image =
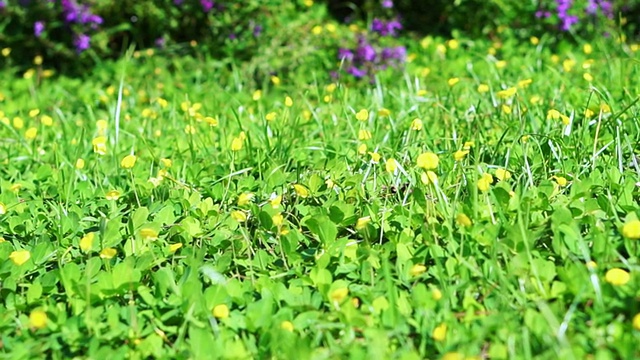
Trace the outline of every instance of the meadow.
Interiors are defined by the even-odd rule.
[[[6,69],[0,88],[0,355],[1,359],[61,358],[390,359],[631,359],[640,357],[640,267],[638,262],[640,171],[639,45],[615,36],[551,47],[551,36],[519,41],[506,33],[491,39],[425,37],[409,43],[406,66],[381,72],[370,80],[332,79],[313,55],[302,69],[257,78],[253,69],[205,57],[160,55],[152,50],[133,51],[118,61],[106,61],[81,78],[52,74],[41,60],[18,76]],[[320,26],[317,37],[333,29]]]

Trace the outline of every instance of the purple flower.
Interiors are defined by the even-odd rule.
[[[0,9],[2,9],[6,8],[6,2],[4,1],[0,1]]]
[[[351,50],[343,48],[340,48],[338,51],[338,58],[341,60],[347,61],[348,62],[353,61],[354,57],[354,53]]]
[[[263,27],[260,25],[255,25],[253,28],[253,36],[255,37],[259,37],[261,34],[263,30]]]
[[[39,38],[44,30],[45,30],[45,23],[42,21],[36,21],[34,24],[34,35]]]
[[[214,6],[214,1],[210,0],[200,0],[200,2],[203,8],[204,12],[209,13],[211,10]]]
[[[367,75],[366,71],[360,69],[354,66],[352,66],[346,71],[350,74],[357,78],[361,78]]]
[[[166,44],[166,39],[164,37],[160,37],[156,39],[154,43],[155,43],[156,47],[160,48],[164,48]]]
[[[81,53],[86,50],[90,47],[90,38],[88,35],[84,34],[77,34],[74,38],[73,42],[77,52]]]
[[[402,26],[400,22],[396,20],[392,20],[388,22],[383,21],[378,19],[374,19],[371,26],[371,30],[378,33],[382,36],[395,36],[397,33],[397,31],[402,29]]]
[[[393,8],[394,5],[392,0],[383,0],[381,4],[383,8],[387,8],[388,9]]]
[[[374,61],[376,56],[376,52],[374,48],[369,44],[362,42],[359,46],[357,50],[357,58],[362,61],[366,62],[370,62]]]

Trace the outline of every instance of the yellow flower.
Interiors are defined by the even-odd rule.
[[[438,289],[436,288],[432,288],[431,294],[432,292],[432,298],[437,301],[441,299],[443,295],[442,296],[442,292]]]
[[[469,153],[469,151],[467,150],[459,150],[454,153],[454,160],[456,161],[460,161],[464,159]]]
[[[501,69],[506,67],[507,66],[507,62],[504,60],[500,60],[495,63],[496,68]]]
[[[98,132],[102,133],[106,130],[108,126],[108,122],[107,121],[103,119],[100,119],[96,121],[96,127],[98,131]]]
[[[337,85],[334,83],[332,83],[325,86],[325,91],[329,93],[333,93],[337,88]]]
[[[184,245],[181,243],[174,243],[169,245],[169,251],[170,253],[174,253]]]
[[[286,107],[292,107],[293,105],[293,101],[291,97],[287,96],[284,103]]]
[[[30,127],[25,133],[25,138],[29,140],[32,140],[36,138],[37,134],[37,128],[35,127]]]
[[[193,126],[189,124],[185,126],[184,132],[187,134],[192,135],[196,133],[196,128]]]
[[[501,108],[503,113],[507,114],[511,114],[512,113],[512,109],[511,106],[507,105],[508,104],[503,104]]]
[[[584,73],[583,75],[583,79],[588,82],[593,82],[594,78],[590,73]]]
[[[48,320],[48,318],[46,312],[42,310],[35,310],[30,313],[29,318],[29,324],[31,328],[37,329],[41,329],[46,327]]]
[[[22,184],[18,183],[16,183],[11,185],[10,190],[15,193],[16,193],[22,188]]]
[[[321,34],[323,29],[322,26],[318,25],[315,25],[311,30],[311,32],[315,35],[319,35]]]
[[[330,299],[335,302],[340,303],[348,296],[349,292],[348,288],[344,287],[343,288],[339,288],[334,290],[330,293]]]
[[[586,118],[590,118],[594,116],[595,115],[594,111],[591,111],[593,110],[586,108],[588,109],[585,109],[584,115]]]
[[[583,45],[583,52],[587,55],[591,54],[593,50],[592,46],[589,44],[587,43]]]
[[[244,193],[240,194],[237,201],[237,205],[240,206],[244,206],[250,203],[254,198],[254,194],[250,193]]]
[[[418,131],[422,130],[423,126],[423,123],[421,119],[417,118],[415,118],[411,123],[411,130]]]
[[[576,63],[574,60],[570,59],[567,59],[563,61],[562,65],[565,72],[569,72],[572,70]]]
[[[50,116],[46,115],[44,115],[40,118],[40,122],[45,126],[52,126],[53,124],[53,120]]]
[[[252,99],[255,101],[257,101],[261,99],[262,95],[262,91],[260,90],[256,90],[253,92]]]
[[[2,215],[6,214],[7,211],[6,206],[4,203],[0,203],[0,215]]]
[[[622,269],[618,268],[614,268],[607,271],[605,275],[605,281],[615,286],[619,286],[624,285],[628,283],[630,279],[630,274],[626,271]]]
[[[294,331],[294,326],[292,322],[288,321],[284,321],[280,324],[280,328],[287,331],[292,332]]]
[[[275,196],[269,201],[272,208],[276,209],[280,207],[282,200],[282,196],[280,195],[276,196]]]
[[[532,79],[526,79],[518,82],[518,87],[522,88],[526,88],[527,87],[532,83]]]
[[[438,183],[438,179],[437,174],[436,174],[432,171],[426,171],[421,174],[421,182],[425,185],[427,185],[431,183],[435,185],[436,184]]]
[[[76,161],[75,166],[76,169],[83,169],[85,165],[85,163],[84,159],[80,158],[79,157]]]
[[[362,109],[356,113],[356,119],[363,122],[368,120],[369,118],[369,113],[367,109]]]
[[[434,153],[430,152],[426,152],[419,155],[417,159],[417,166],[422,168],[426,170],[436,169],[438,166],[439,161],[439,157]]]
[[[243,139],[240,137],[235,137],[232,141],[231,146],[231,150],[234,151],[238,151],[242,149],[243,147]]]
[[[501,181],[504,181],[510,179],[512,175],[508,170],[502,168],[498,168],[495,172],[495,176]]]
[[[308,197],[310,193],[309,194],[309,190],[303,185],[299,184],[293,184],[294,190],[299,197],[304,198]]]
[[[466,141],[463,145],[463,149],[466,150],[468,150],[475,145],[474,141]]]
[[[445,340],[447,331],[447,325],[443,323],[439,325],[433,330],[432,334],[432,338],[436,341],[440,342]]]
[[[367,150],[367,145],[363,143],[359,145],[357,150],[360,155],[362,155],[366,154]]]
[[[277,117],[277,113],[275,112],[269,112],[269,113],[265,115],[265,119],[270,122],[276,119]]]
[[[417,276],[423,274],[427,269],[425,265],[421,264],[416,264],[414,265],[413,265],[409,272],[411,276]]]
[[[238,210],[236,210],[231,212],[231,217],[238,222],[243,222],[247,221],[248,217],[246,213],[242,211]]]
[[[270,79],[273,84],[273,85],[278,86],[281,82],[281,81],[279,77],[274,75],[275,76],[271,76],[271,79]]]
[[[600,107],[600,112],[605,113],[611,113],[611,109],[609,105],[607,104],[601,104]]]
[[[360,230],[365,229],[370,222],[371,222],[371,217],[369,216],[365,216],[367,217],[362,217],[357,220],[355,227],[356,230]]]
[[[499,91],[496,94],[497,97],[503,99],[507,99],[512,97],[516,94],[517,90],[517,88],[516,87],[512,87],[507,89]]]
[[[14,251],[10,254],[9,258],[14,264],[19,266],[24,264],[25,263],[31,258],[31,253],[27,250],[16,250],[18,251]]]
[[[485,84],[480,84],[477,89],[478,92],[481,93],[485,93],[489,91],[490,90],[489,85]]]
[[[472,222],[470,218],[465,214],[463,213],[458,213],[456,217],[456,221],[460,226],[467,227],[472,226]]]
[[[107,149],[106,144],[107,138],[104,136],[98,136],[92,140],[92,143],[94,152],[100,155],[106,155]]]
[[[531,38],[530,36],[530,41],[533,46],[534,44],[534,46],[539,44],[539,40],[540,41],[538,37],[532,36]]]
[[[117,252],[117,250],[113,248],[104,248],[100,253],[100,258],[107,259],[111,259],[116,256]]]
[[[632,320],[632,324],[634,329],[640,331],[640,313],[639,313],[635,315]]]
[[[447,44],[450,49],[454,50],[460,47],[459,42],[459,41],[455,39],[452,39],[447,41]]]
[[[477,186],[479,190],[484,192],[489,190],[490,186],[493,182],[493,178],[490,174],[486,173],[484,173],[478,181]]]
[[[465,358],[464,354],[463,354],[459,352],[449,352],[444,354],[443,354],[440,360],[469,360],[472,358]]]
[[[157,240],[159,235],[157,231],[153,229],[149,228],[142,228],[140,231],[140,233],[141,237],[147,240],[151,240],[152,241]]]
[[[18,117],[14,117],[12,121],[13,127],[18,130],[23,128],[24,126],[24,122],[22,118]]]
[[[11,52],[11,48],[10,48],[6,47],[8,48],[3,48],[1,51],[1,53],[3,57],[7,57],[9,56]]]
[[[456,77],[452,78],[450,78],[447,82],[449,86],[453,86],[458,83],[460,79]]]
[[[204,118],[204,120],[210,127],[214,127],[219,125],[219,120],[216,118],[214,117],[210,117],[208,116]]]
[[[559,186],[563,187],[567,185],[568,184],[568,180],[564,177],[560,176],[553,176],[552,178],[554,179]]]
[[[168,168],[172,167],[172,160],[167,158],[163,158],[159,161],[161,161],[162,165]]]
[[[622,231],[622,235],[627,238],[632,239],[640,239],[640,220],[631,220],[633,221],[626,222],[623,226]]]
[[[360,129],[358,135],[358,139],[362,141],[368,140],[372,138],[372,135],[370,131],[364,129]]]
[[[215,318],[221,319],[225,319],[229,317],[230,311],[227,305],[223,304],[218,304],[220,305],[217,305],[213,308],[212,313]]]
[[[589,261],[584,265],[589,269],[596,269],[597,267],[597,263],[593,261]]]
[[[378,110],[378,115],[382,117],[385,117],[390,116],[391,112],[390,110],[385,108],[382,108]]]
[[[129,169],[133,168],[136,162],[137,158],[135,155],[126,155],[121,161],[121,167],[125,169]]]
[[[105,198],[108,200],[114,201],[118,200],[121,194],[120,191],[116,190],[110,190],[105,194]]]
[[[91,250],[95,236],[95,232],[90,232],[81,238],[79,245],[80,249],[85,253]]]
[[[283,214],[279,213],[272,216],[272,221],[274,226],[279,227],[283,224],[284,220]]]
[[[371,162],[376,163],[376,164],[380,161],[381,155],[379,153],[375,152],[369,152],[369,154],[371,157]]]
[[[392,173],[393,175],[397,169],[397,162],[395,159],[391,158],[389,159],[387,159],[385,163],[385,168],[388,173]]]

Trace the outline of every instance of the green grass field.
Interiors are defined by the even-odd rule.
[[[630,359],[640,357],[640,268],[638,262],[640,170],[639,76],[638,47],[608,39],[585,46],[549,48],[543,39],[525,43],[430,39],[412,45],[406,72],[384,72],[375,82],[331,81],[323,69],[282,74],[258,82],[240,67],[230,70],[211,60],[157,56],[152,53],[101,65],[84,79],[46,78],[40,68],[0,85],[0,357],[5,358],[107,358],[440,359]]]

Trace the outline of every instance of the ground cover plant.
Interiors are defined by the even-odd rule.
[[[345,56],[304,54],[296,68],[286,67],[280,54],[248,64],[202,57],[159,56],[155,50],[130,51],[122,60],[101,63],[82,79],[51,75],[49,64],[41,59],[32,66],[7,68],[0,89],[0,354],[4,358],[229,358],[323,359],[346,358],[406,359],[639,358],[640,326],[638,244],[640,237],[639,92],[638,44],[617,35],[592,41],[560,42],[545,34],[522,41],[505,27],[490,39],[426,37],[404,43],[407,63],[378,68],[361,79],[351,76]],[[330,20],[301,24],[307,35],[302,44],[359,39],[364,27],[340,25]],[[277,64],[269,76],[255,76],[267,64]]]

